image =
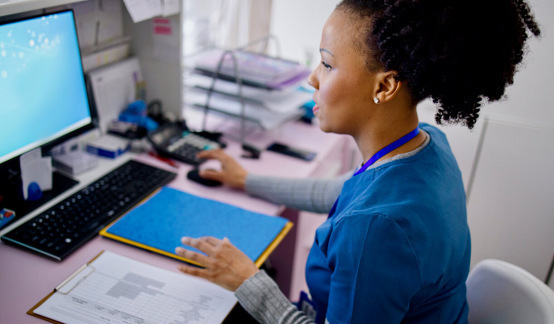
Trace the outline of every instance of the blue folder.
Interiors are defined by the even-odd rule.
[[[221,239],[227,237],[233,245],[237,247],[260,266],[292,227],[292,223],[285,218],[257,213],[224,203],[196,196],[168,187],[164,187],[145,202],[124,215],[101,231],[100,235],[191,263],[200,265],[196,262],[180,257],[174,253],[176,247],[182,246],[180,239],[184,236],[196,237],[211,236]]]

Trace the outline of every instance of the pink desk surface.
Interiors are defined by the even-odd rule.
[[[58,262],[0,243],[0,323],[18,324],[25,323],[46,323],[44,321],[26,314],[28,310],[48,294],[60,283],[82,265],[86,263],[104,249],[176,272],[178,261],[97,236],[61,262]],[[344,137],[323,133],[313,126],[295,122],[283,126],[279,131],[264,135],[256,135],[248,141],[260,147],[265,147],[276,138],[280,141],[313,150],[318,153],[315,161],[307,162],[269,152],[262,152],[260,160],[255,160],[240,158],[242,151],[239,144],[230,142],[226,150],[230,155],[235,156],[246,169],[254,173],[287,177],[307,177],[318,173],[318,169],[330,158],[332,150],[343,146]],[[281,214],[283,207],[247,195],[243,192],[225,187],[209,188],[192,182],[186,179],[186,174],[192,167],[179,163],[177,169],[146,155],[138,155],[135,159],[179,173],[169,186],[200,196],[218,200],[257,212],[274,215]],[[218,167],[217,163],[210,161],[201,167]],[[82,182],[80,186],[87,184]]]

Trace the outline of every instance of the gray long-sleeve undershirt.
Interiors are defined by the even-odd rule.
[[[312,178],[300,179],[282,178],[254,175],[249,175],[246,180],[246,192],[250,194],[273,202],[279,204],[285,205],[291,208],[306,211],[318,213],[328,213],[339,195],[345,181],[352,176],[352,172],[348,172],[336,178]]]
[[[265,271],[261,270],[247,280],[235,291],[235,295],[245,310],[249,312],[251,316],[261,323],[266,324],[311,324],[315,322],[296,308],[281,291],[275,282],[269,276]]]

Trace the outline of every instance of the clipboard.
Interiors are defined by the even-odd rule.
[[[61,283],[49,294],[26,313],[30,315],[52,323],[140,322],[170,323],[180,322],[192,316],[203,323],[212,324],[221,324],[238,302],[234,293],[206,280],[182,273],[165,269],[109,251],[102,251]]]
[[[27,312],[27,314],[41,319],[50,322],[50,323],[63,324],[63,323],[41,315],[35,313],[34,311],[50,298],[54,294],[62,290],[66,293],[68,293],[91,274],[95,271],[95,268],[90,264],[95,260],[105,251],[102,251],[94,257],[89,261],[78,269],[71,275],[54,288],[55,289],[46,296],[30,309]],[[69,282],[79,275],[82,275],[82,278],[72,287],[65,287]]]

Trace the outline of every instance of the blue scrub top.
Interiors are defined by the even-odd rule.
[[[444,134],[431,125],[421,124],[420,127],[430,135],[430,142],[420,151],[412,156],[389,162],[366,171],[346,181],[340,195],[335,213],[317,229],[315,239],[308,258],[306,270],[307,283],[317,311],[316,322],[345,323],[381,324],[406,322],[411,323],[466,323],[468,310],[465,283],[469,271],[470,255],[470,237],[466,214],[465,193],[460,171]]]

